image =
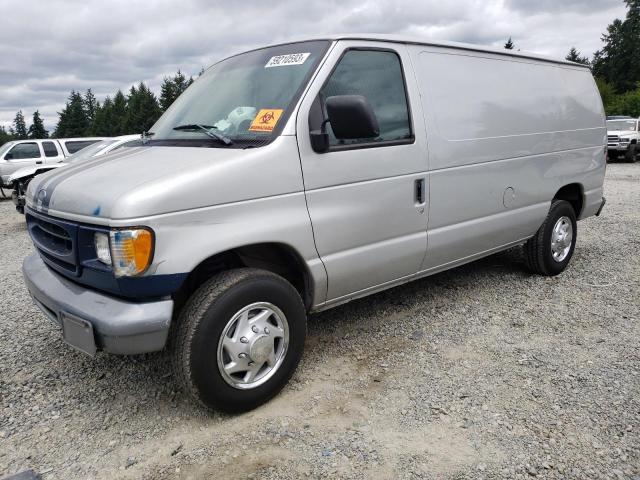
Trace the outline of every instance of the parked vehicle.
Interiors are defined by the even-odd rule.
[[[530,271],[543,275],[561,274],[573,256],[577,235],[577,220],[600,214],[603,204],[606,134],[603,104],[588,67],[508,50],[371,35],[343,36],[266,47],[230,57],[209,68],[171,106],[145,136],[144,145],[113,154],[108,161],[76,165],[33,180],[27,189],[26,221],[37,252],[24,259],[23,273],[35,303],[62,331],[63,339],[76,349],[92,355],[99,350],[123,355],[162,350],[170,340],[176,376],[187,392],[206,407],[232,411],[249,410],[273,397],[286,384],[302,356],[308,313],[322,310],[522,244]]]
[[[607,120],[607,138],[608,158],[615,161],[621,154],[627,162],[634,162],[640,158],[640,147],[638,144],[640,137],[640,119],[629,118],[620,118],[611,120]]]
[[[140,135],[125,135],[100,141],[82,149],[74,154],[66,158],[55,163],[44,165],[34,165],[22,168],[7,176],[3,184],[13,187],[12,198],[18,212],[24,214],[25,196],[24,194],[30,181],[36,176],[54,169],[70,165],[75,162],[85,161],[95,157],[101,157],[109,153],[125,147],[136,145],[140,143],[141,139]]]
[[[105,137],[98,137],[94,138],[43,139],[20,140],[8,142],[0,146],[0,187],[11,190],[12,186],[8,181],[10,175],[14,172],[22,168],[29,166],[44,165],[42,166],[55,164],[86,147],[94,143],[101,141]]]

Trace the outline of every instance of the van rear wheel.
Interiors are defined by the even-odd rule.
[[[565,270],[574,252],[577,235],[577,226],[576,215],[572,206],[569,202],[562,200],[554,200],[544,222],[533,237],[524,244],[524,255],[526,264],[531,272],[547,276],[557,275]]]
[[[206,408],[234,413],[251,410],[272,398],[284,387],[295,370],[302,355],[306,333],[306,311],[299,294],[289,282],[270,272],[257,269],[244,268],[221,273],[203,284],[190,298],[179,316],[173,354],[173,365],[176,378],[186,392]]]

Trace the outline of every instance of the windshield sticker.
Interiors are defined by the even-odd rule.
[[[248,130],[256,132],[271,132],[275,127],[279,119],[283,112],[283,109],[261,109],[256,116],[250,126]]]
[[[265,68],[276,67],[280,66],[301,65],[305,62],[308,57],[309,57],[310,53],[295,53],[293,54],[288,54],[275,56],[271,57],[265,66]]]

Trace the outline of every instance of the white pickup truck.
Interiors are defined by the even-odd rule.
[[[14,188],[8,181],[11,174],[20,169],[30,166],[49,165],[58,163],[73,154],[86,147],[104,139],[104,137],[88,137],[84,138],[46,139],[34,139],[11,141],[0,146],[0,187],[8,189]]]
[[[607,129],[607,146],[609,159],[613,160],[617,159],[619,155],[623,155],[626,162],[632,163],[638,160],[640,156],[640,148],[638,145],[640,138],[640,119],[618,117],[614,119],[608,119],[606,123]]]

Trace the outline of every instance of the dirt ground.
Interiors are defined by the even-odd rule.
[[[175,388],[166,353],[125,358],[101,354],[93,360],[65,346],[54,326],[32,305],[19,273],[22,260],[32,249],[23,221],[9,201],[0,201],[0,478],[30,468],[46,479],[84,479],[317,478],[392,479],[603,478],[640,480],[640,164],[613,164],[608,167],[605,188],[607,203],[602,216],[579,222],[577,250],[567,271],[555,278],[534,277],[524,270],[518,248],[312,316],[304,358],[290,385],[274,400],[252,412],[237,416],[204,413]]]

